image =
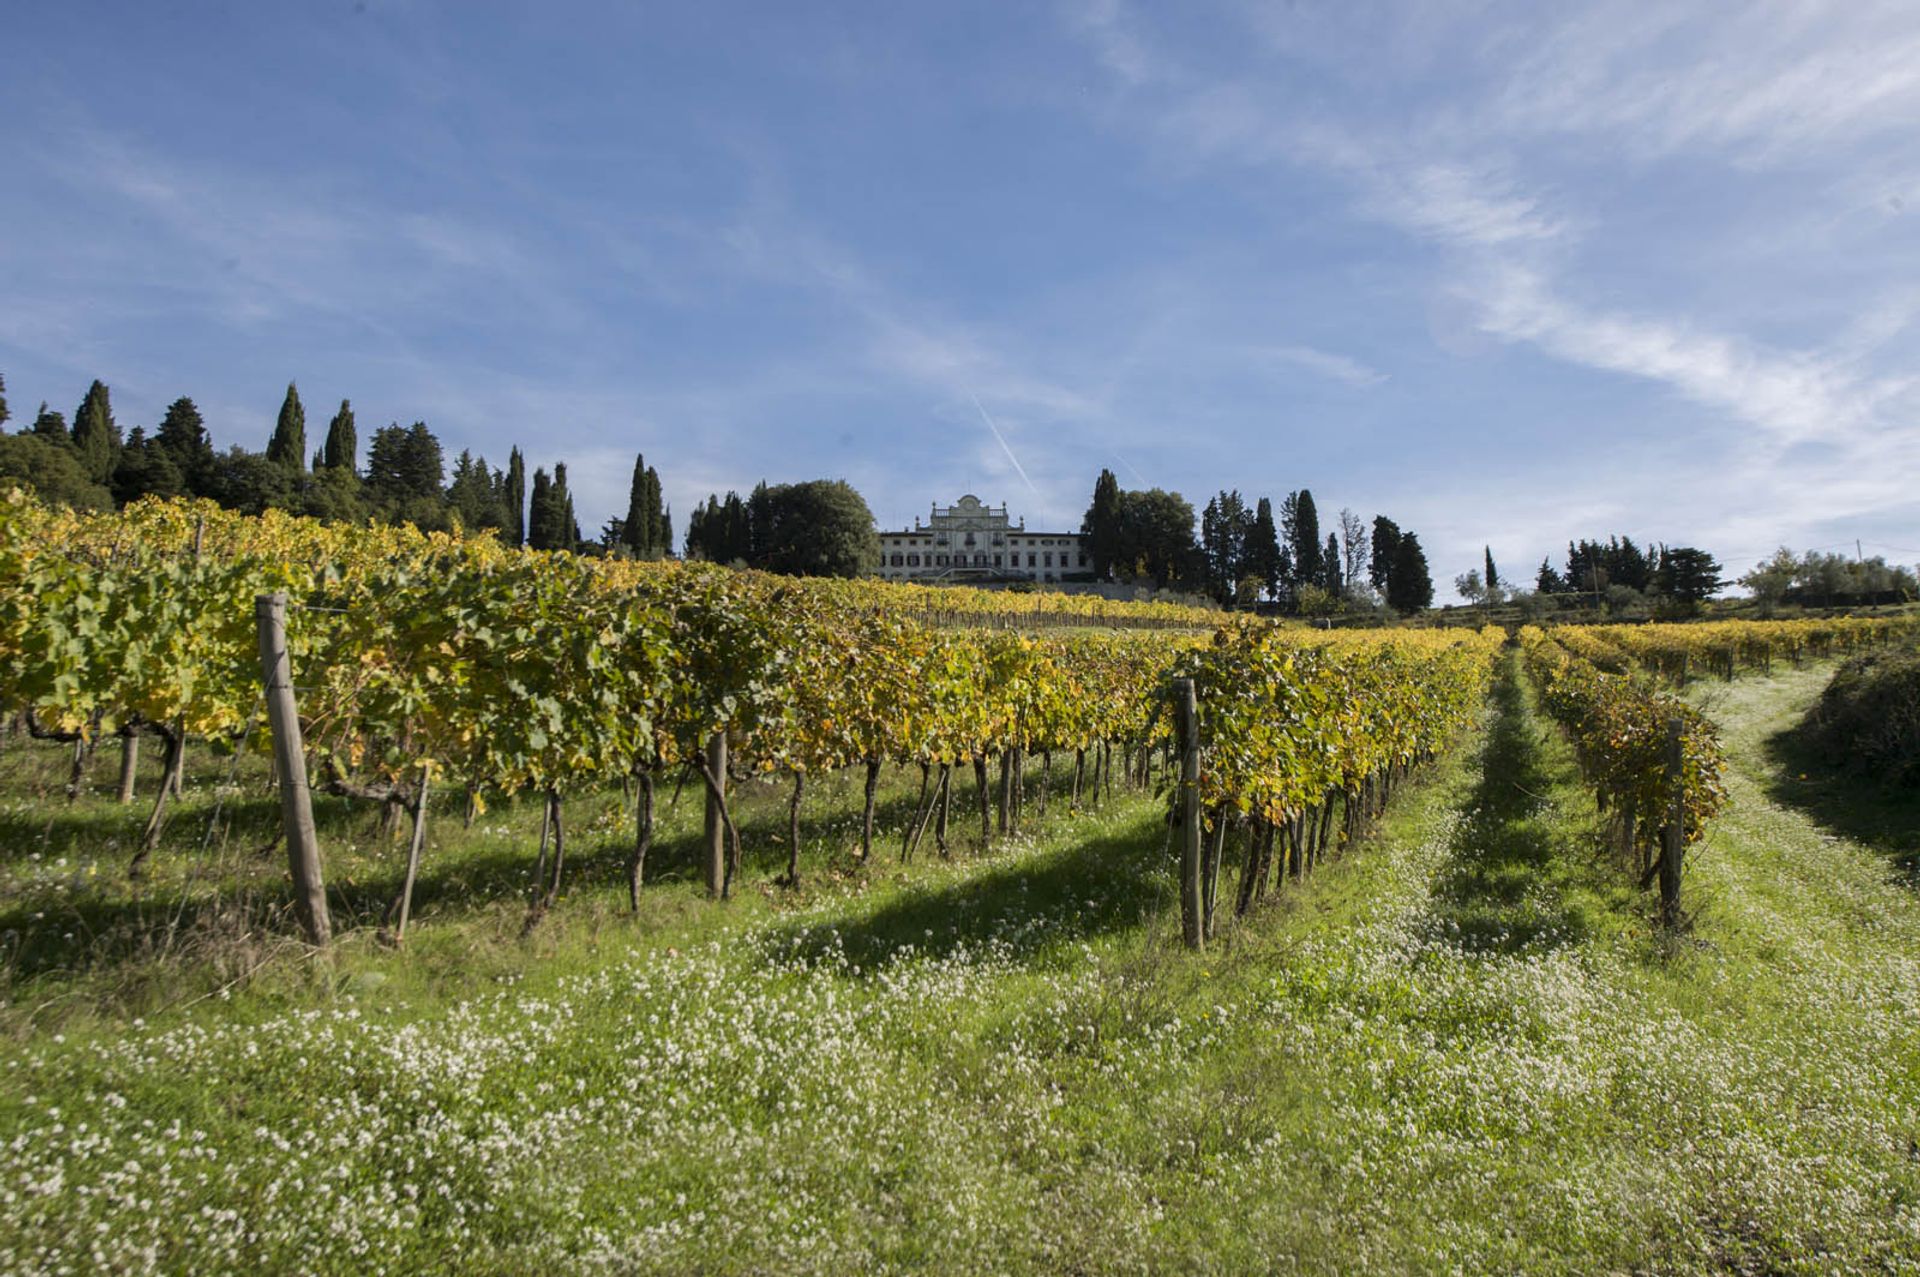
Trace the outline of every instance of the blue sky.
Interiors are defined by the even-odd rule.
[[[121,425],[152,424],[175,395],[193,395],[220,442],[263,447],[287,380],[299,381],[312,432],[349,396],[362,428],[424,418],[453,450],[567,461],[586,524],[621,511],[635,450],[659,467],[679,523],[705,492],[825,475],[849,478],[888,527],[971,490],[1044,526],[1076,524],[1102,465],[1130,485],[1275,496],[1309,486],[1323,511],[1385,512],[1424,537],[1438,579],[1468,568],[1488,542],[1507,575],[1527,575],[1570,537],[1617,532],[1707,546],[1738,572],[1782,542],[1920,557],[1920,9],[1911,4],[1202,3],[505,5],[352,0],[339,4],[15,5],[0,52],[0,364],[16,419],[44,398],[70,414],[92,376],[109,381]]]

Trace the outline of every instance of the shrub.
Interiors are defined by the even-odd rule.
[[[1920,785],[1920,652],[1872,652],[1844,662],[1803,724],[1806,739],[1838,762],[1861,767],[1898,785]]]

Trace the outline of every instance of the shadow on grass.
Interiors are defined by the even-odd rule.
[[[1920,789],[1893,787],[1836,762],[1807,740],[1800,725],[1768,736],[1761,747],[1773,771],[1762,780],[1765,792],[1775,802],[1803,813],[1828,832],[1852,840],[1885,856],[1909,884],[1920,888]]]
[[[216,804],[208,790],[190,790],[188,800],[173,809],[147,883],[132,883],[124,874],[146,813],[91,797],[71,806],[28,807],[0,816],[1,859],[73,857],[74,871],[40,875],[0,899],[0,962],[12,979],[114,967],[172,954],[191,954],[256,933],[293,933],[277,798],[256,783],[220,801],[217,833],[208,839]],[[436,803],[413,899],[414,914],[457,918],[533,899],[540,827],[538,800],[498,803],[487,819],[505,828],[463,830],[460,795],[449,793]],[[327,863],[327,893],[336,931],[378,926],[403,885],[406,819],[387,842],[379,840],[377,805],[316,793],[313,806]],[[631,811],[615,790],[568,799],[568,852],[562,895],[615,895],[624,903],[633,832]],[[861,788],[859,776],[836,776],[816,783],[802,811],[803,875],[857,868]],[[775,784],[742,784],[733,797],[742,839],[743,864],[736,891],[785,873],[788,849],[785,787]],[[678,803],[663,785],[647,869],[649,885],[682,888],[701,879],[703,795],[688,785]],[[891,774],[876,809],[874,860],[885,865],[897,860],[904,831],[919,807],[917,768]],[[956,854],[970,854],[980,834],[971,782],[955,789],[950,840]],[[918,858],[934,855],[930,830]]]
[[[1452,864],[1435,886],[1435,912],[1448,940],[1469,951],[1509,953],[1559,947],[1579,941],[1589,930],[1579,910],[1567,899],[1572,875],[1579,871],[1565,857],[1566,830],[1556,827],[1547,796],[1559,780],[1549,768],[1541,747],[1542,724],[1530,714],[1519,678],[1510,662],[1504,665],[1493,690],[1493,714],[1479,762],[1480,778],[1468,801],[1450,849]]]
[[[769,951],[776,956],[829,961],[837,950],[867,976],[904,949],[938,958],[986,944],[1013,959],[1026,959],[1057,945],[1133,927],[1174,903],[1174,876],[1161,860],[1162,842],[1157,826],[1091,836],[1043,857],[995,867],[932,888],[907,891],[865,916],[829,926],[796,926],[777,936]]]

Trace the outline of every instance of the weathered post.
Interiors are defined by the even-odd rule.
[[[1180,858],[1180,893],[1184,943],[1191,949],[1202,949],[1205,943],[1202,895],[1202,836],[1200,797],[1198,785],[1200,765],[1197,695],[1194,681],[1190,678],[1174,679],[1172,690],[1175,710],[1175,724],[1180,754],[1180,799],[1178,810]]]
[[[424,763],[421,768],[419,786],[414,805],[412,834],[402,890],[400,895],[395,935],[396,942],[403,940],[410,915],[411,900],[423,851],[427,816],[430,767]]]
[[[319,848],[313,819],[302,736],[292,684],[285,632],[286,595],[278,592],[256,596],[256,622],[268,717],[271,728],[284,831],[294,889],[296,911],[309,942],[319,948],[330,942],[330,920],[324,889]]]
[[[727,772],[728,752],[726,734],[723,730],[714,732],[709,738],[706,747],[706,765],[710,778],[705,811],[705,847],[704,866],[705,882],[710,896],[720,898],[726,889],[727,865],[726,821],[723,809]]]
[[[117,801],[123,805],[132,802],[135,792],[139,753],[139,736],[129,729],[122,734],[121,766]]]
[[[1680,896],[1685,839],[1683,724],[1676,716],[1667,721],[1666,780],[1672,798],[1667,820],[1662,832],[1663,842],[1659,874],[1662,922],[1668,926],[1676,925],[1679,919]]]

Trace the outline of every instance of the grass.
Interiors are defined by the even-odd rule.
[[[778,792],[747,801],[748,887],[724,907],[700,899],[691,882],[692,795],[670,823],[663,879],[638,919],[624,916],[618,797],[580,801],[585,858],[569,900],[522,942],[528,811],[491,813],[475,833],[438,821],[436,891],[404,953],[350,941],[329,964],[282,962],[218,995],[203,952],[166,957],[51,947],[9,995],[106,1001],[104,1010],[9,1008],[14,1046],[0,1085],[0,1269],[615,1271],[1821,1272],[1920,1269],[1920,908],[1883,856],[1769,796],[1781,775],[1764,742],[1819,688],[1799,673],[1708,689],[1734,755],[1734,805],[1689,863],[1693,930],[1678,943],[1658,934],[1606,850],[1569,758],[1508,668],[1477,736],[1404,791],[1375,835],[1236,924],[1204,955],[1182,952],[1157,804],[1134,795],[1079,821],[1055,820],[985,856],[853,864],[854,789],[818,805],[800,894],[767,885],[785,859]],[[9,918],[97,849],[116,819],[82,803],[40,851],[9,851]],[[379,901],[396,855],[340,851],[329,866]],[[269,899],[272,862],[249,852],[220,872]],[[147,891],[164,898],[195,862],[176,846]],[[903,822],[908,778],[892,781],[889,828]]]

